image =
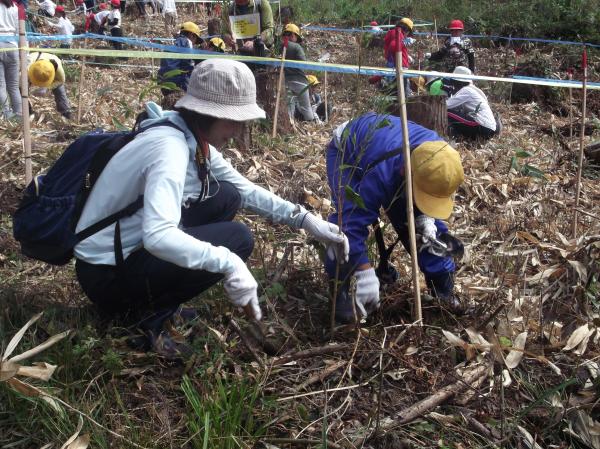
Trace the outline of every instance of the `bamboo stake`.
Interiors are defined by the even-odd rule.
[[[80,71],[80,75],[78,91],[78,96],[77,119],[77,123],[80,124],[81,122],[82,100],[82,96],[83,98],[82,92],[85,76],[86,61],[86,57],[87,56],[83,55],[82,60]],[[87,37],[84,40],[83,49],[87,48]]]
[[[437,24],[437,20],[434,16],[434,31],[435,35],[436,47],[440,48],[439,47],[438,32]]]
[[[419,284],[419,273],[417,255],[415,223],[412,184],[412,173],[408,131],[406,103],[403,71],[399,29],[396,27],[396,39],[397,43],[396,56],[396,67],[397,91],[402,127],[404,157],[405,185],[410,246],[412,273],[413,289],[415,302],[414,313],[414,320],[422,326],[422,315],[421,300]]]
[[[25,166],[25,179],[26,185],[30,183],[32,179],[31,143],[29,104],[28,59],[28,45],[26,36],[25,13],[23,9],[19,8],[19,54],[21,75],[20,82],[22,105],[23,135],[23,139]]]
[[[328,73],[326,70],[324,73],[324,95],[325,115],[325,122],[327,123],[329,118],[328,115],[328,90],[327,92],[328,86]]]
[[[580,199],[582,170],[583,163],[585,128],[585,123],[587,108],[587,51],[584,44],[582,59],[583,73],[583,93],[582,110],[581,127],[579,144],[578,168],[576,180],[576,194],[572,230],[573,238],[577,239],[578,215],[578,208]]]
[[[573,114],[572,93],[572,87],[569,87],[569,136],[570,142],[572,141],[573,137]],[[573,73],[572,69],[569,69],[568,77],[569,81],[573,81]]]
[[[272,138],[275,138],[277,134],[277,126],[279,110],[281,94],[283,84],[284,72],[284,67],[287,50],[288,42],[288,37],[284,38],[282,55],[278,83],[274,116],[273,121]]]

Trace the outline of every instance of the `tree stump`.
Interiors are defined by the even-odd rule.
[[[445,96],[422,95],[407,97],[406,106],[408,120],[412,121],[424,127],[437,132],[440,136],[447,137],[448,131],[447,109]],[[398,104],[394,103],[389,109],[389,112],[394,115],[399,116]]]
[[[600,141],[596,141],[586,146],[584,149],[585,154],[587,158],[592,160],[596,163],[600,163]]]
[[[257,87],[257,104],[265,110],[268,119],[272,122],[274,116],[278,83],[279,73],[278,69],[269,69],[255,72],[256,83]],[[282,89],[278,114],[278,128],[277,130],[280,135],[289,134],[294,130],[289,116],[287,104],[288,103],[286,90],[284,85]]]

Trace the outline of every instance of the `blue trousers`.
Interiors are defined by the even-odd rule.
[[[76,260],[76,272],[81,287],[93,303],[108,316],[119,316],[131,321],[135,321],[152,316],[160,316],[166,319],[174,313],[179,305],[193,298],[213,285],[223,278],[222,274],[184,268],[158,258],[142,248],[129,255],[120,269],[110,265],[93,265],[80,260]],[[182,217],[181,222],[184,232],[200,240],[206,241],[216,246],[225,246],[244,260],[248,258],[253,250],[254,242],[251,232],[247,226],[241,223],[232,221],[240,207],[241,198],[234,186],[225,182],[220,182],[218,193],[210,199],[193,204],[188,208],[182,208]]]

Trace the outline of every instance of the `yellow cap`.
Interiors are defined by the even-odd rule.
[[[225,43],[221,38],[215,37],[209,41],[213,46],[221,50],[221,51],[225,51],[226,47]]]
[[[200,29],[196,23],[190,21],[182,23],[180,30],[190,32],[194,34],[198,37],[200,37],[201,33]]]
[[[306,77],[309,84],[309,85],[313,86],[321,83],[319,81],[318,78],[314,75],[307,75]]]
[[[290,32],[296,34],[299,38],[300,41],[302,38],[302,36],[300,30],[298,26],[292,23],[290,23],[286,25],[284,29],[284,33],[286,32]]]
[[[405,17],[400,20],[400,22],[406,25],[411,31],[413,30],[414,24],[412,20],[408,18]]]
[[[454,203],[453,196],[464,179],[464,173],[459,153],[444,141],[430,141],[419,145],[411,154],[413,194],[416,205],[421,212],[433,218],[446,219],[451,215]]]
[[[28,77],[30,81],[34,86],[41,87],[49,87],[53,83],[55,76],[55,67],[50,61],[46,60],[37,60],[29,66],[28,71]]]

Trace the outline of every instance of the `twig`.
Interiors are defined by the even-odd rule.
[[[322,382],[326,378],[337,371],[346,364],[346,361],[339,361],[327,367],[323,370],[316,374],[312,376],[304,382],[299,386],[297,387],[296,391],[300,391],[313,384],[317,382]]]
[[[347,350],[350,346],[347,344],[334,344],[300,351],[281,357],[273,361],[273,366],[282,365],[293,361],[331,353],[341,351]]]
[[[294,400],[303,397],[311,396],[333,392],[339,391],[350,390],[366,386],[377,376],[375,376],[360,384],[334,388],[315,391],[300,394],[289,396],[279,398],[274,401],[278,402],[282,402],[290,400]]]
[[[279,75],[277,92],[276,97],[276,101],[274,114],[273,121],[272,138],[275,138],[277,134],[277,126],[279,110],[284,74],[284,66],[286,57],[288,41],[287,38],[284,38],[284,44],[282,53],[280,70]]]
[[[581,181],[583,166],[584,145],[585,133],[585,126],[587,106],[587,53],[585,45],[583,48],[582,64],[583,68],[583,93],[581,126],[580,139],[580,145],[578,159],[578,167],[576,181],[576,188],[575,205],[572,229],[572,235],[575,240],[577,238],[578,218],[578,208],[580,200],[581,188]]]
[[[29,184],[32,179],[31,141],[29,99],[28,63],[27,54],[26,26],[25,22],[26,18],[21,16],[22,12],[19,10],[19,52],[21,76],[20,81],[20,85],[22,105],[23,137],[23,142],[25,165],[25,183]]]
[[[251,341],[247,334],[243,331],[237,322],[232,318],[230,318],[229,324],[239,336],[242,342],[247,348],[257,363],[264,369],[265,365],[263,361],[258,354]]]
[[[397,41],[396,62],[397,92],[402,128],[402,134],[404,154],[404,164],[407,214],[411,259],[413,292],[415,301],[413,319],[422,326],[422,312],[419,279],[419,272],[417,256],[416,238],[412,184],[412,179],[411,158],[408,131],[406,102],[403,71],[402,64],[401,45],[399,28],[396,28],[396,43]]]

